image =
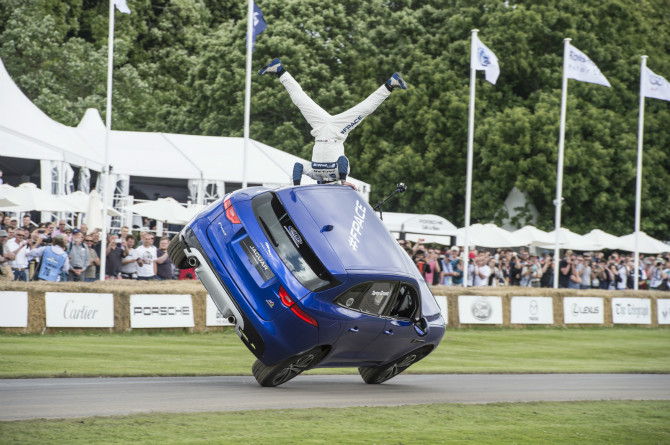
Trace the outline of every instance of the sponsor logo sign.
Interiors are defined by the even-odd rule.
[[[670,299],[657,299],[658,320],[658,324],[670,324]]]
[[[226,320],[218,309],[210,295],[208,293],[206,300],[206,326],[234,326]]]
[[[535,297],[515,296],[511,298],[511,324],[553,324],[554,320],[553,313],[553,299],[550,297]]]
[[[503,320],[502,313],[502,299],[498,296],[458,296],[459,320],[460,324],[502,324]]]
[[[445,296],[435,296],[435,298],[440,308],[440,312],[446,324],[447,322],[448,324],[448,306],[447,297]]]
[[[194,327],[193,306],[191,295],[159,294],[139,294],[130,296],[130,328],[158,328],[181,327]]]
[[[564,324],[604,324],[604,304],[602,298],[594,297],[565,297],[563,301],[564,319]]]
[[[0,293],[0,327],[27,327],[28,323],[28,293],[21,291],[5,291]]]
[[[612,298],[612,322],[615,324],[651,324],[651,300],[643,298]]]
[[[114,327],[114,305],[113,294],[89,293],[65,293],[47,292],[45,295],[46,317],[46,327],[100,327],[109,328]]]

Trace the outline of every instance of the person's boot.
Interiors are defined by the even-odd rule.
[[[389,78],[385,85],[388,90],[392,91],[396,88],[400,87],[402,89],[407,89],[407,85],[402,76],[400,73],[396,72]]]
[[[273,73],[280,77],[285,71],[281,63],[280,59],[276,58],[262,68],[258,73],[258,75],[261,75],[269,73]]]

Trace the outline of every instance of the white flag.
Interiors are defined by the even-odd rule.
[[[127,5],[126,0],[113,0],[114,4],[119,11],[123,13],[130,14],[131,12],[128,6]]]
[[[611,87],[610,83],[600,71],[594,62],[589,58],[585,54],[568,43],[568,59],[565,64],[566,73],[568,78],[601,85]]]
[[[643,95],[647,97],[670,101],[670,84],[667,80],[651,71],[649,68],[645,67],[645,71],[643,73]]]
[[[500,70],[497,58],[493,52],[481,42],[477,36],[473,36],[474,40],[472,48],[473,54],[471,54],[471,68],[477,70],[484,70],[486,80],[493,84],[495,84],[500,73]]]

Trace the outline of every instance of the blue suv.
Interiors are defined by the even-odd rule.
[[[173,263],[180,268],[193,267],[222,314],[235,326],[235,331],[257,359],[252,368],[253,375],[261,386],[276,386],[284,383],[307,369],[318,367],[357,367],[365,383],[378,384],[390,379],[430,353],[439,344],[446,328],[438,304],[411,259],[393,238],[370,206],[350,187],[338,185],[304,185],[278,188],[253,187],[237,191],[208,206],[187,225],[171,242],[168,251]]]

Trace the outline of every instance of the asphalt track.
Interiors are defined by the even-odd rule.
[[[303,375],[277,388],[261,388],[252,377],[237,376],[193,377],[81,378],[27,379],[12,379],[0,380],[0,421],[40,418],[63,418],[120,415],[155,412],[194,412],[325,407],[386,406],[437,403],[464,403],[475,404],[501,402],[612,400],[670,400],[670,374],[562,374],[448,375],[401,375],[381,385],[367,385],[356,375]]]

